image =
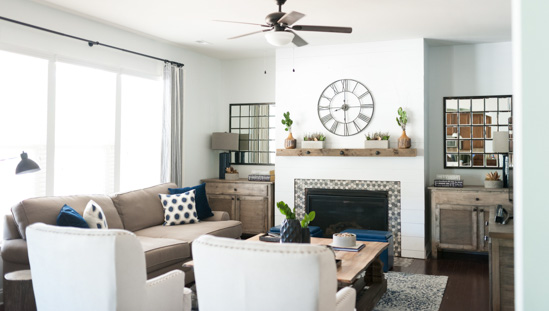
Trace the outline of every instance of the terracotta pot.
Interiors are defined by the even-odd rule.
[[[398,148],[401,149],[406,149],[411,147],[411,138],[408,137],[405,130],[403,130],[402,135],[399,137],[398,142]]]
[[[285,149],[295,149],[296,147],[296,139],[292,136],[292,132],[290,130],[289,135],[286,139],[285,138],[284,145]]]

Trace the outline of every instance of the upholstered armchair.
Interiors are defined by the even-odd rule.
[[[305,244],[284,244],[246,241],[223,238],[205,235],[195,240],[192,245],[199,311],[236,310],[240,311],[271,310],[275,311],[286,310],[317,311],[354,310],[356,295],[355,290],[347,287],[337,291],[336,263],[333,252],[325,246]]]
[[[37,224],[33,224],[26,230],[33,287],[38,310],[44,311],[83,310],[133,310],[190,310],[190,291],[187,287],[184,294],[184,273],[178,270],[170,272],[150,280],[146,280],[145,256],[141,246],[134,234],[124,230],[116,230],[84,229]]]

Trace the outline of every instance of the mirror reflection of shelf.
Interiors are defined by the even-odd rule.
[[[500,131],[509,131],[509,159],[512,164],[512,149],[513,145],[512,126],[512,96],[485,96],[463,97],[444,97],[445,139],[445,152],[446,158],[445,167],[502,168],[502,155],[494,153],[493,144],[493,133]]]

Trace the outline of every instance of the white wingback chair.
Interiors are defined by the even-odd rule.
[[[355,310],[356,290],[347,287],[337,291],[336,263],[333,252],[325,246],[305,244],[284,244],[236,240],[205,235],[200,237],[193,242],[192,247],[199,311],[231,310],[246,311],[271,311],[289,310],[314,311]]]
[[[124,230],[116,230],[84,229],[37,224],[33,224],[26,229],[31,273],[37,309],[41,311],[88,310],[92,311],[129,310],[190,310],[190,290],[186,287],[184,296],[184,272],[178,270],[170,272],[150,280],[146,280],[145,256],[141,246],[134,234]]]

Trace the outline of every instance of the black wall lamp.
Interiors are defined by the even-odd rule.
[[[23,151],[20,156],[21,160],[18,164],[15,171],[16,175],[17,175],[36,172],[41,170],[38,164],[32,160],[28,158],[28,157],[27,153]],[[0,160],[3,161],[12,159],[16,159],[16,157],[12,158],[9,158]]]

